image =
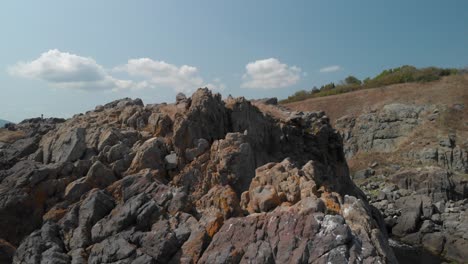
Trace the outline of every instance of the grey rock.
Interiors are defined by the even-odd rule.
[[[85,133],[86,133],[84,128],[76,128],[68,131],[64,131],[57,139],[53,139],[49,146],[43,138],[44,144],[43,148],[44,154],[44,163],[53,162],[65,162],[70,161],[72,162],[78,160],[84,153],[86,149],[85,137]]]
[[[135,257],[136,250],[136,246],[131,244],[123,238],[119,236],[111,237],[99,243],[95,244],[92,248],[89,256],[88,263],[94,264],[107,263],[117,263],[115,262],[124,263],[130,263]]]
[[[258,100],[258,102],[268,105],[277,105],[278,103],[278,99],[275,97],[271,97],[273,98],[266,98]]]
[[[176,103],[178,103],[182,101],[187,99],[186,95],[182,93],[178,93],[176,96]]]
[[[194,160],[194,159],[202,154],[210,148],[210,145],[208,141],[202,138],[195,140],[195,147],[190,149],[186,149],[185,154],[186,159],[189,161],[189,162]]]
[[[177,251],[177,249],[181,246],[181,242],[177,238],[176,234],[171,229],[167,221],[162,220],[154,224],[151,231],[146,233],[141,240],[141,251],[162,263],[167,263],[171,258]]]
[[[97,242],[109,236],[116,234],[121,231],[132,225],[137,224],[138,215],[142,212],[140,211],[146,209],[143,205],[150,200],[147,194],[143,193],[142,194],[135,196],[131,198],[122,205],[116,207],[109,215],[104,218],[100,220],[92,227],[91,232],[91,237],[93,242]]]
[[[73,249],[83,248],[89,246],[91,243],[91,229],[94,224],[98,221],[104,217],[114,208],[115,204],[113,198],[104,193],[103,191],[95,189],[84,199],[79,209],[78,214],[78,227],[71,232],[71,237],[68,243],[70,248]]]
[[[170,154],[165,156],[164,160],[166,165],[166,167],[169,171],[170,170],[177,168],[178,164],[178,157],[176,153],[172,153]]]
[[[138,149],[135,156],[129,169],[132,172],[137,172],[141,170],[146,168],[155,169],[162,171],[164,171],[164,161],[163,163],[164,158],[167,154],[167,150],[165,145],[163,139],[159,138],[151,138],[143,143]]]
[[[369,168],[355,172],[354,177],[354,179],[364,179],[369,178],[369,177],[374,175],[375,173],[376,172],[372,169]]]
[[[406,197],[396,201],[402,206],[396,206],[403,209],[402,215],[398,219],[397,224],[393,227],[392,232],[395,235],[400,236],[400,237],[417,231],[420,222],[420,218],[422,213],[422,200],[415,197]]]
[[[443,234],[439,232],[425,234],[422,240],[422,244],[425,248],[429,250],[435,254],[441,254],[444,247],[445,242],[445,238]]]
[[[445,256],[446,257],[453,260],[461,263],[465,262],[468,258],[468,251],[466,250],[468,247],[468,240],[460,238],[453,238],[451,239],[447,239],[445,246],[446,251]]]
[[[70,262],[70,258],[66,253],[64,246],[59,234],[59,229],[57,225],[49,222],[46,222],[41,229],[34,232],[26,238],[18,248],[13,259],[13,263],[51,263],[66,264]]]
[[[90,184],[91,186],[103,189],[117,180],[114,174],[114,172],[99,161],[96,161],[91,167],[87,174],[86,178],[86,182]]]
[[[387,104],[379,111],[372,113],[366,113],[356,118],[346,117],[341,118],[336,121],[336,126],[343,134],[348,136],[344,137],[346,141],[345,153],[348,158],[353,156],[359,151],[392,152],[398,144],[404,140],[407,136],[421,121],[418,117],[423,110],[423,107],[411,105],[397,104]]]

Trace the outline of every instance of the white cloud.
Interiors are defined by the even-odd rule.
[[[212,90],[217,92],[221,92],[225,90],[226,89],[226,85],[222,82],[220,78],[215,78],[211,83],[207,83],[207,84],[203,86],[205,86]]]
[[[81,56],[53,49],[43,53],[36,59],[28,62],[20,62],[13,66],[9,67],[8,71],[11,75],[26,78],[41,80],[47,82],[51,87],[87,90],[104,90],[108,89],[117,90],[127,89],[170,88],[177,92],[191,92],[200,87],[208,87],[214,90],[222,90],[226,87],[218,78],[209,83],[205,83],[203,79],[200,75],[196,67],[185,65],[179,67],[162,61],[156,61],[148,58],[132,59],[128,60],[127,64],[117,67],[112,71],[107,70],[96,62],[93,58]],[[130,80],[123,80],[112,76],[118,72],[125,72],[131,77]]]
[[[118,71],[123,71],[134,77],[141,77],[145,80],[137,84],[142,88],[171,88],[177,92],[191,92],[200,87],[208,86],[200,75],[196,67],[187,65],[183,65],[179,67],[175,65],[167,63],[163,61],[158,61],[147,58],[140,58],[138,59],[131,59],[125,65],[117,67],[113,70]],[[220,85],[211,84],[211,86],[219,87]]]
[[[54,49],[43,53],[37,59],[27,62],[20,62],[8,69],[11,75],[27,78],[43,80],[55,87],[60,88],[65,88],[89,90],[96,89],[105,89],[124,88],[130,85],[131,81],[118,80],[108,74],[102,66],[97,63],[94,59],[88,57],[84,57]]]
[[[341,67],[338,65],[334,65],[326,67],[320,69],[321,74],[322,73],[326,73],[335,72],[341,70]]]
[[[294,66],[289,66],[280,62],[280,61],[274,58],[268,58],[270,59],[259,60],[248,63],[245,67],[247,72],[242,76],[243,82],[240,87],[247,88],[270,89],[276,88],[280,88],[290,86],[296,84],[300,80],[301,76],[301,68]]]
[[[207,84],[200,75],[198,69],[195,67],[187,65],[178,66],[161,61],[157,61],[147,58],[131,59],[123,66],[116,67],[111,71],[107,70],[96,62],[93,58],[81,56],[53,49],[43,53],[36,59],[28,62],[20,62],[8,68],[9,74],[14,76],[45,81],[51,86],[57,88],[66,88],[92,91],[93,90],[118,90],[131,89],[133,90],[155,88],[160,89],[171,89],[177,92],[184,92],[189,93],[194,91],[200,87],[207,87],[213,90],[222,91],[226,87],[218,77]],[[118,72],[126,72],[129,76],[131,80],[123,80],[113,76]]]

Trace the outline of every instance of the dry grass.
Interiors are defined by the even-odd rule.
[[[24,132],[20,131],[10,131],[6,129],[0,128],[0,142],[8,143],[12,143],[16,141],[17,140],[24,138],[25,136]]]
[[[345,115],[353,115],[355,116],[373,109],[378,109],[387,104],[392,103],[417,104],[417,105],[432,104],[442,104],[450,106],[461,103],[465,105],[464,113],[464,117],[467,118],[468,100],[468,75],[460,75],[445,77],[441,80],[428,83],[411,83],[392,85],[378,88],[363,90],[337,95],[310,99],[298,102],[291,103],[284,105],[294,110],[303,111],[313,111],[324,110],[330,118],[333,123],[337,119]]]

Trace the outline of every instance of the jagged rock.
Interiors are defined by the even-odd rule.
[[[211,151],[210,165],[208,166],[213,168],[212,181],[224,185],[229,184],[239,195],[243,190],[247,189],[250,182],[254,175],[255,166],[254,155],[252,150],[244,135],[239,133],[227,133],[224,139],[216,141],[212,144]]]
[[[151,131],[157,136],[167,136],[165,135],[171,132],[172,132],[172,128],[173,122],[169,116],[168,115],[156,112],[154,112],[149,116],[148,121],[148,127],[149,125]]]
[[[136,258],[136,246],[131,244],[120,236],[110,237],[99,243],[95,244],[92,248],[89,256],[88,263],[96,264],[103,263],[113,263],[117,262],[122,263],[129,263]]]
[[[12,245],[8,250],[16,248],[14,263],[154,263],[233,263],[335,262],[397,263],[388,245],[383,218],[366,202],[364,194],[351,182],[344,154],[341,136],[331,127],[329,118],[322,112],[287,112],[273,100],[252,103],[244,98],[228,98],[224,102],[219,94],[213,94],[207,89],[198,89],[190,99],[179,95],[176,104],[143,105],[142,101],[126,98],[115,101],[70,119],[36,128],[33,122],[16,127],[25,130],[24,142],[39,142],[36,151],[34,145],[0,170],[0,225],[0,237]],[[448,213],[461,212],[462,204],[455,204]],[[1,146],[2,150],[11,147],[9,143]],[[442,219],[451,219],[444,211]]]
[[[447,251],[445,255],[447,257],[461,263],[465,262],[468,258],[468,253],[466,249],[467,247],[468,249],[468,240],[460,238],[452,238],[447,241],[445,247]]]
[[[54,195],[60,196],[64,190],[66,185],[70,180],[69,177],[73,170],[73,164],[67,163],[50,164],[46,166],[42,164],[27,160],[16,163],[12,168],[7,171],[1,171],[6,174],[1,183],[0,190],[0,226],[13,226],[10,228],[0,228],[0,237],[17,246],[24,236],[27,235],[40,226],[42,222],[42,217],[46,210],[54,204],[58,198]]]
[[[68,248],[75,249],[84,248],[92,244],[91,237],[91,228],[96,222],[106,216],[115,206],[114,200],[107,194],[100,190],[95,189],[91,191],[81,204],[74,220],[72,215],[66,217],[62,224],[65,230],[67,230],[65,237]]]
[[[195,145],[195,147],[191,149],[186,149],[185,154],[186,160],[190,162],[202,154],[211,147],[208,141],[202,138],[195,140],[194,147]]]
[[[26,238],[18,248],[13,259],[13,263],[27,263],[36,264],[49,263],[66,264],[70,262],[70,258],[67,254],[64,246],[59,234],[59,229],[57,225],[49,222],[46,222],[41,229],[34,232]]]
[[[149,202],[151,203],[150,199],[147,194],[143,193],[142,194],[135,196],[131,198],[123,204],[113,209],[110,215],[98,221],[92,228],[91,233],[92,241],[97,242],[109,236],[117,233],[132,225],[137,224],[142,221],[148,221],[142,217],[137,217],[141,214],[147,215],[148,213],[145,212],[146,207],[143,205]],[[157,207],[153,207],[153,210],[157,210]]]
[[[219,94],[212,95],[211,91],[205,88],[197,90],[192,96],[192,102],[185,118],[176,118],[174,125],[174,146],[178,153],[182,154],[185,153],[185,149],[193,147],[194,141],[195,139],[204,138],[211,142],[217,139],[223,138],[227,131],[228,125],[226,110]]]
[[[212,213],[207,210],[213,210],[221,214],[225,220],[226,219],[236,216],[241,216],[242,214],[239,201],[237,195],[232,188],[228,185],[224,186],[216,185],[205,195],[197,202],[197,207],[199,211],[207,211],[207,213]]]
[[[164,158],[167,154],[167,150],[163,140],[160,138],[151,138],[142,144],[138,149],[135,156],[129,169],[130,173],[134,173],[146,168],[160,170],[161,172],[164,171]]]
[[[98,188],[102,189],[108,186],[117,180],[115,176],[113,171],[108,168],[103,164],[99,161],[96,161],[91,167],[87,173],[86,177],[78,179],[69,184],[65,189],[64,198],[71,201],[75,201],[79,199],[83,194],[94,188]]]
[[[395,261],[378,255],[377,251],[359,252],[356,240],[353,240],[354,235],[340,215],[328,215],[324,216],[322,212],[318,212],[318,208],[309,208],[303,211],[296,207],[290,209],[251,215],[245,218],[232,218],[228,220],[214,237],[212,242],[202,256],[199,263],[273,263],[309,263],[315,261],[336,261],[340,263],[346,259],[352,260],[381,261],[390,262]]]
[[[418,225],[420,223],[420,219],[422,212],[422,208],[423,204],[422,200],[418,197],[407,197],[397,200],[401,205],[396,207],[403,209],[402,215],[398,220],[396,225],[392,228],[392,233],[398,236],[403,236],[417,231]]]
[[[186,95],[182,93],[178,93],[176,96],[176,103],[178,103],[182,101],[187,99]]]
[[[430,233],[425,235],[422,240],[422,243],[425,248],[429,250],[435,254],[441,254],[444,247],[445,239],[445,238],[443,234],[439,232],[434,232],[436,233]]]
[[[42,139],[41,144],[43,147],[43,158],[44,163],[55,162],[65,162],[70,161],[72,162],[78,160],[84,153],[86,149],[85,136],[85,129],[81,128],[75,128],[77,129],[66,130],[59,134],[58,138],[48,137]]]
[[[102,151],[106,146],[112,146],[118,143],[121,137],[120,133],[117,130],[113,129],[109,129],[101,134],[99,140],[98,147],[97,145],[98,151]]]
[[[400,104],[395,103],[386,105],[378,112],[364,114],[356,118],[346,116],[341,118],[336,121],[337,128],[340,129],[346,144],[345,153],[348,158],[353,156],[359,151],[389,152],[394,150],[421,121],[419,118],[420,113],[424,110],[424,107]]]
[[[113,171],[106,167],[105,165],[98,161],[96,161],[90,168],[86,177],[86,181],[93,187],[101,188],[101,189],[106,187],[116,181]]]
[[[451,173],[441,169],[435,168],[429,168],[426,170],[422,170],[418,171],[414,170],[406,170],[389,176],[390,181],[396,184],[400,188],[414,191],[420,194],[423,194],[433,198],[435,200],[442,200],[457,199],[464,196],[464,189],[467,188],[467,182],[459,181],[453,177]],[[457,191],[457,184],[462,191]]]

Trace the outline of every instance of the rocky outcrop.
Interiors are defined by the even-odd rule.
[[[436,255],[441,255],[447,259],[460,262],[467,260],[466,250],[461,248],[468,242],[466,232],[468,228],[468,206],[467,191],[468,181],[462,177],[450,173],[443,169],[435,167],[430,167],[423,170],[406,170],[384,177],[376,176],[361,183],[363,190],[367,193],[372,205],[379,209],[384,217],[386,226],[390,234],[400,241],[413,246],[423,247]]]
[[[357,116],[345,116],[337,120],[336,125],[344,139],[344,150],[349,161],[361,168],[354,173],[354,179],[366,193],[374,206],[380,210],[384,217],[388,232],[397,239],[413,246],[422,246],[437,255],[443,255],[446,259],[462,262],[468,258],[459,247],[467,243],[465,232],[464,216],[466,208],[465,204],[468,197],[468,151],[465,136],[466,131],[463,127],[447,121],[453,115],[463,115],[463,109],[457,109],[444,105],[414,105],[390,104]],[[450,205],[452,209],[448,209],[445,205]],[[368,166],[363,168],[362,163]]]
[[[427,105],[423,106],[399,104],[384,105],[380,110],[374,110],[356,117],[352,116],[344,116],[336,120],[336,126],[344,140],[344,149],[346,158],[350,159],[360,153],[386,153],[397,154],[399,159],[405,165],[428,166],[436,166],[459,173],[468,173],[468,152],[466,139],[462,136],[457,136],[456,129],[436,124],[444,122],[444,117],[439,117],[441,110],[434,105]],[[446,108],[445,113],[451,110]],[[411,147],[405,146],[410,143]]]
[[[0,219],[1,225],[0,234],[0,253],[5,252],[4,262],[23,263],[392,263],[397,262],[388,244],[385,224],[378,211],[367,203],[365,194],[356,187],[350,178],[340,135],[332,128],[324,112],[287,112],[273,100],[251,102],[243,98],[229,98],[223,101],[220,95],[211,93],[208,89],[198,89],[191,98],[178,94],[175,104],[143,105],[142,100],[125,98],[105,105],[52,126],[47,131],[31,133],[22,142],[2,144],[2,149],[13,149],[34,137],[34,146],[25,150],[0,171]]]
[[[425,110],[424,107],[400,104],[389,104],[379,110],[375,110],[357,117],[345,116],[336,121],[336,126],[342,133],[345,144],[345,152],[348,159],[359,151],[370,152],[391,152],[407,137],[409,133],[421,123],[420,114]]]

